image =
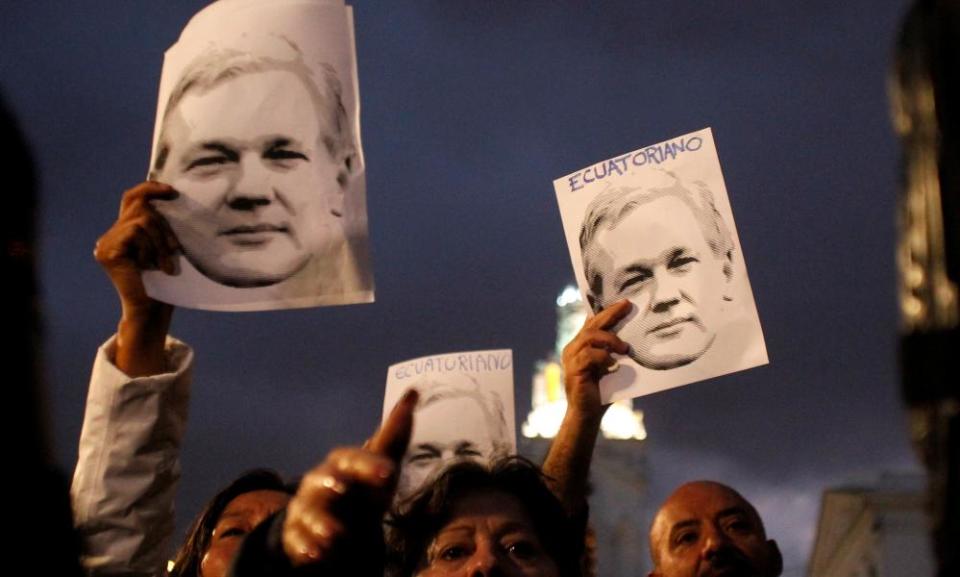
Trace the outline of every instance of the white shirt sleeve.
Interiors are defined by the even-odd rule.
[[[114,365],[116,345],[114,336],[99,349],[92,373],[79,447],[79,457],[71,489],[75,523],[83,543],[82,561],[87,574],[93,576],[132,576],[155,577],[164,573],[170,539],[174,529],[174,497],[180,474],[179,454],[187,419],[193,352],[186,344],[168,336],[166,347],[168,373],[132,379]]]

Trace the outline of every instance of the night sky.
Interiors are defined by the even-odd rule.
[[[772,364],[640,399],[649,434],[650,498],[657,501],[682,480],[707,477],[730,482],[757,504],[794,574],[807,562],[823,488],[872,479],[882,472],[916,469],[898,397],[894,248],[899,149],[888,118],[887,70],[903,0],[670,2],[609,0],[602,3],[438,0],[354,1],[369,215],[377,291],[375,304],[278,312],[230,314],[179,310],[173,332],[196,347],[197,361],[178,510],[178,532],[216,489],[246,468],[266,465],[294,475],[313,465],[333,446],[360,442],[378,422],[387,365],[412,357],[458,350],[514,348],[518,416],[527,415],[532,364],[553,348],[556,294],[573,278],[551,180],[602,159],[708,126],[712,126]],[[203,2],[68,2],[5,2],[0,34],[0,86],[30,140],[42,178],[41,264],[46,320],[46,367],[58,459],[67,471],[73,468],[89,371],[96,348],[114,330],[120,312],[112,287],[91,256],[94,241],[115,219],[120,194],[145,176],[163,52]]]

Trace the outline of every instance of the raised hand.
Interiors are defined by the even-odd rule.
[[[605,409],[600,402],[599,381],[616,361],[612,353],[626,354],[630,346],[609,329],[627,315],[632,306],[629,301],[625,300],[613,304],[585,322],[579,333],[567,344],[562,353],[562,362],[568,407],[568,411],[579,411],[591,416],[601,416]]]
[[[282,544],[287,557],[294,566],[316,565],[323,568],[348,570],[352,574],[383,574],[383,544],[382,521],[395,491],[401,460],[409,442],[413,424],[413,412],[419,395],[412,389],[399,401],[382,427],[362,448],[353,447],[334,449],[322,464],[310,471],[304,478],[297,493],[289,504],[283,529]]]
[[[171,274],[175,271],[175,255],[180,246],[167,222],[152,205],[153,201],[173,200],[179,195],[171,186],[147,181],[127,190],[122,197],[118,218],[96,243],[94,255],[109,277],[119,295],[121,306],[121,319],[119,325],[115,363],[118,368],[132,377],[159,373],[165,370],[164,344],[170,324],[173,306],[153,300],[147,294],[141,279],[142,271],[159,269]]]
[[[603,415],[607,411],[600,398],[599,381],[616,361],[612,353],[626,354],[630,346],[609,330],[627,315],[633,305],[625,299],[605,309],[585,322],[581,330],[563,350],[562,359],[567,400],[567,409],[559,431],[554,438],[542,468],[549,478],[550,487],[572,515],[585,511],[589,467]]]

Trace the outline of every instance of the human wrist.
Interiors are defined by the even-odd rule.
[[[115,359],[116,366],[131,377],[145,376],[166,372],[167,368],[165,346],[172,316],[173,307],[153,300],[150,306],[141,308],[124,306],[122,315],[117,330],[117,345]]]
[[[120,327],[128,329],[132,331],[148,333],[159,333],[155,336],[165,336],[168,331],[172,315],[173,309],[171,305],[151,299],[147,299],[141,302],[131,302],[124,299],[121,304],[121,312]]]
[[[117,290],[121,306],[125,313],[136,314],[154,314],[172,306],[168,304],[150,297],[143,286],[131,287],[119,287],[118,285]]]
[[[599,427],[606,410],[606,406],[598,404],[570,402],[565,413],[564,420],[571,424],[590,427]]]

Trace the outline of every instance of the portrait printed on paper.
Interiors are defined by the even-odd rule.
[[[179,194],[175,200],[153,202],[179,241],[182,251],[178,274],[148,273],[145,279],[150,296],[182,306],[224,310],[251,310],[371,302],[373,289],[368,252],[363,155],[360,146],[357,90],[351,11],[342,2],[289,0],[219,0],[194,17],[165,57],[149,178],[172,185]]]
[[[418,358],[391,366],[388,370],[383,416],[384,421],[396,403],[409,388],[416,388],[420,395],[414,416],[413,434],[406,454],[403,459],[397,494],[399,501],[408,498],[451,463],[462,459],[488,461],[516,453],[516,442],[514,420],[512,350],[489,350],[444,354]]]
[[[629,352],[600,383],[605,402],[638,396],[768,363],[762,332],[710,128],[705,129],[594,164],[554,182],[569,249],[579,288],[594,314],[623,299],[633,304],[629,314],[611,329],[629,345]]]

